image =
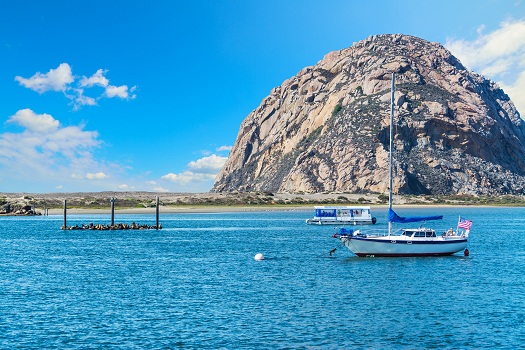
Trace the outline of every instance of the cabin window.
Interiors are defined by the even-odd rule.
[[[336,215],[336,210],[326,209],[317,209],[315,213],[317,217],[335,217]]]

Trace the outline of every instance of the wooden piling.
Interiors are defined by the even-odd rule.
[[[114,207],[115,199],[113,196],[111,199],[111,226],[114,226]]]
[[[67,200],[64,200],[64,223],[62,227],[63,230],[123,230],[134,229],[138,230],[149,229],[154,229],[158,230],[162,228],[161,224],[159,222],[159,209],[160,205],[158,196],[156,196],[156,225],[142,225],[134,223],[130,225],[120,223],[116,224],[114,219],[115,215],[115,199],[113,196],[111,199],[111,225],[99,224],[93,225],[93,223],[89,224],[90,225],[85,224],[68,227],[67,224]]]
[[[158,231],[159,227],[159,198],[160,197],[156,196],[156,228]]]
[[[67,229],[67,201],[68,200],[64,199],[63,217],[63,229]]]

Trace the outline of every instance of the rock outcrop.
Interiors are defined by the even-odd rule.
[[[512,101],[495,83],[467,69],[444,46],[407,35],[377,35],[357,43],[349,48],[329,53],[314,66],[307,67],[275,89],[242,122],[235,144],[225,165],[217,177],[212,191],[259,191],[305,193],[342,191],[356,193],[370,192],[383,193],[388,192],[388,139],[391,73],[396,75],[394,161],[394,194],[522,194],[525,190],[525,126]]]
[[[34,206],[18,202],[19,203],[9,203],[4,200],[0,200],[0,215],[18,215],[25,216],[42,215],[35,210]]]

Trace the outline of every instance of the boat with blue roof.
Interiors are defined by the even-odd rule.
[[[369,206],[314,206],[314,217],[306,220],[306,224],[319,225],[367,225],[376,223],[376,218],[371,216],[371,210]]]

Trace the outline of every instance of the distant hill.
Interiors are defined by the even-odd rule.
[[[442,45],[407,35],[376,35],[357,43],[346,49],[329,53],[315,65],[303,68],[298,74],[276,87],[242,123],[234,146],[227,162],[219,174],[212,190],[216,192],[253,191],[308,193],[342,191],[354,193],[370,192],[383,193],[388,192],[388,130],[390,103],[390,80],[392,71],[396,76],[395,166],[393,192],[401,194],[472,194],[476,195],[523,194],[525,187],[525,126],[512,101],[495,83],[467,69]]]

